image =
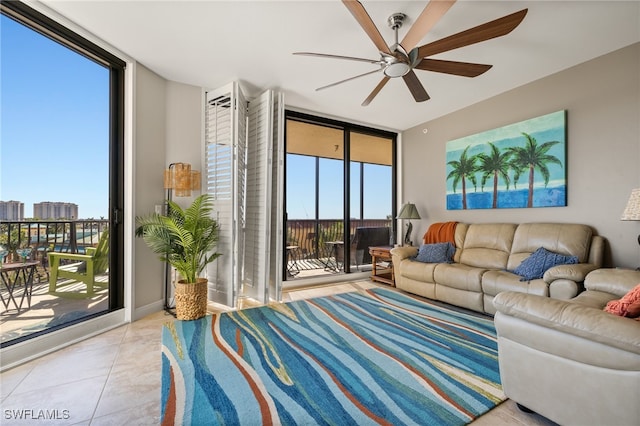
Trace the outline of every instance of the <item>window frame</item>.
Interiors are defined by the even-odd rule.
[[[124,232],[125,168],[125,78],[126,62],[110,52],[83,37],[60,23],[27,5],[19,1],[2,1],[0,5],[0,13],[13,20],[62,45],[109,70],[109,194],[109,218],[110,235],[109,242],[109,301],[107,310],[85,316],[77,320],[73,321],[3,343],[0,347],[3,348],[53,332],[124,308],[125,293],[124,284],[125,271],[124,252],[125,243]]]
[[[397,151],[398,133],[374,128],[361,125],[287,109],[286,108],[284,120],[286,129],[286,123],[290,120],[342,130],[344,139],[343,144],[344,150],[342,158],[344,167],[343,174],[343,218],[345,222],[343,240],[346,260],[350,258],[350,237],[349,233],[351,218],[351,159],[350,138],[352,133],[358,133],[382,138],[390,139],[392,144],[391,201],[391,213],[393,218],[397,216],[397,198],[396,194],[397,180]],[[391,232],[396,236],[397,221],[392,219],[392,225]],[[352,272],[348,261],[344,263],[344,273]],[[318,188],[316,188],[316,218],[318,215]],[[363,193],[362,176],[360,180],[361,206]],[[283,202],[286,210],[287,192],[285,187]],[[283,235],[283,246],[286,246],[286,231]],[[286,130],[285,131],[285,155],[287,150]],[[286,177],[286,154],[285,156],[284,167]],[[316,163],[316,174],[319,167]],[[287,265],[283,264],[283,271]]]

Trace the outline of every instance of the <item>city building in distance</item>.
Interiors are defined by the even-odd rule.
[[[19,201],[9,200],[11,201],[0,201],[0,220],[20,221],[24,219],[24,203]]]
[[[44,201],[46,202],[34,203],[33,208],[33,217],[43,220],[48,219],[78,219],[78,205],[73,203],[61,202],[54,202]]]

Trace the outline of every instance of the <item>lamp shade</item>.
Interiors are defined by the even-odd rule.
[[[406,203],[401,209],[397,217],[399,219],[419,219],[421,218],[419,214],[415,205],[416,204],[410,203]]]
[[[191,165],[187,163],[173,163],[164,172],[164,189],[171,189],[175,191],[175,195],[180,197],[191,196],[191,190],[198,190],[201,188],[200,179],[200,172],[191,169]]]
[[[637,189],[633,189],[630,196],[626,207],[622,215],[621,220],[626,221],[640,221],[640,188],[635,188]]]

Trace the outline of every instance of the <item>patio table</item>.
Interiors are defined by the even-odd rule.
[[[0,291],[0,299],[7,311],[11,301],[19,313],[26,297],[28,306],[30,307],[34,276],[38,263],[36,260],[23,263],[4,264],[0,270],[0,280],[7,291],[6,299]],[[18,305],[15,293],[19,284],[23,284],[24,288]]]
[[[341,267],[338,261],[338,253],[339,247],[344,245],[344,241],[329,241],[324,243],[329,247],[329,256],[327,259],[325,266],[325,271],[340,272]]]

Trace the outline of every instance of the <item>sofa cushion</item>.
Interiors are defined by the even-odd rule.
[[[588,291],[584,291],[579,294],[575,297],[569,300],[570,302],[602,310],[606,305],[610,301],[616,297],[610,293],[594,290],[590,290]]]
[[[438,263],[427,263],[417,262],[410,259],[405,259],[401,261],[399,270],[395,271],[395,273],[410,279],[427,283],[434,283],[434,270]]]
[[[621,298],[632,289],[640,282],[640,271],[618,268],[601,268],[588,273],[583,284],[587,290],[608,293],[612,295],[609,300]]]
[[[544,296],[549,296],[549,287],[542,279],[538,279],[529,281],[521,281],[521,277],[508,271],[500,270],[491,270],[484,273],[482,277],[482,290],[484,294],[491,296],[495,296],[501,292],[506,291],[513,291]]]
[[[450,287],[458,289],[480,293],[482,291],[481,286],[481,280],[482,276],[488,269],[472,267],[464,264],[451,264],[441,263],[436,265],[434,272],[434,281],[439,285]]]
[[[507,263],[511,249],[514,235],[517,225],[500,223],[501,224],[473,224],[469,225],[464,241],[459,259],[460,263],[475,267],[489,269],[506,269]]]
[[[453,261],[453,257],[455,253],[455,246],[449,242],[441,243],[424,244],[420,246],[418,253],[414,259],[420,262],[429,263],[450,263]]]
[[[593,233],[592,228],[586,225],[562,223],[525,223],[519,225],[515,233],[508,264],[506,269],[513,270],[526,258],[537,249],[540,247],[544,247],[548,250],[561,254],[577,256],[580,263],[585,263],[589,261],[589,256]]]
[[[601,310],[566,301],[561,301],[544,297],[513,292],[502,292],[494,298],[494,305],[498,312],[524,320],[556,331],[563,332],[614,347],[640,355],[640,324],[636,321],[611,315]]]
[[[521,277],[521,281],[527,281],[535,279],[541,279],[546,271],[552,267],[557,265],[572,264],[578,263],[578,256],[568,256],[546,250],[544,247],[540,247],[521,263],[513,272]]]

